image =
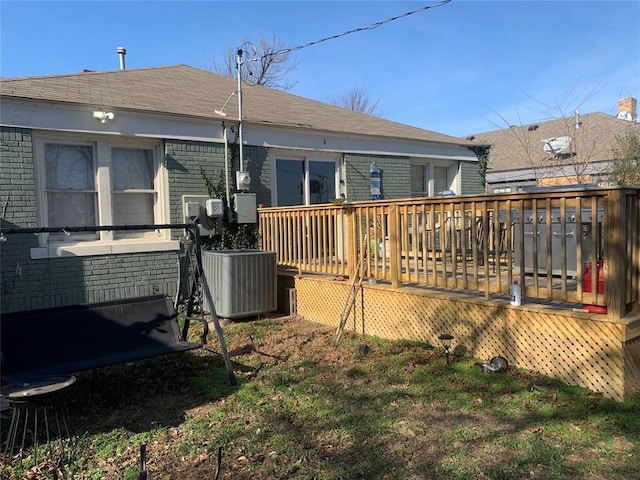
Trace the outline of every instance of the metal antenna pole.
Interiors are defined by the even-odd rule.
[[[243,50],[240,47],[237,51],[236,65],[237,69],[237,85],[238,101],[239,123],[238,129],[239,145],[239,170],[244,172],[243,151],[243,122],[242,99],[242,87],[241,70]]]

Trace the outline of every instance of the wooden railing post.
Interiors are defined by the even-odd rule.
[[[349,278],[353,278],[357,274],[358,252],[357,235],[355,221],[355,211],[352,207],[345,206],[346,224],[346,239],[345,244],[347,248],[347,271]]]
[[[621,194],[621,189],[615,189],[608,192],[606,201],[603,230],[607,233],[604,236],[604,256],[603,260],[604,278],[604,299],[607,306],[607,313],[609,318],[618,319],[622,318],[625,314],[626,307],[625,303],[627,286],[625,280],[625,263],[626,242],[625,235],[626,231],[624,223],[626,218],[626,203]]]
[[[391,283],[392,287],[397,288],[401,287],[401,250],[400,240],[401,240],[399,229],[400,228],[399,210],[397,204],[391,204],[389,207],[389,238],[390,260],[390,267]]]

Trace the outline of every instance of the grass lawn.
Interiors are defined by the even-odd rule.
[[[213,335],[208,349],[81,373],[66,398],[78,439],[71,463],[55,468],[47,455],[34,466],[30,457],[20,465],[0,467],[2,478],[119,479],[138,480],[140,445],[146,444],[148,479],[213,479],[220,458],[220,479],[448,479],[640,479],[640,396],[622,404],[604,399],[601,395],[552,381],[551,387],[529,392],[527,386],[539,376],[510,368],[506,374],[486,374],[475,364],[479,359],[452,357],[452,363],[446,366],[441,348],[408,341],[390,341],[345,334],[336,346],[333,329],[292,317],[231,323],[224,329],[239,384],[231,387]],[[370,347],[361,354],[361,343]]]

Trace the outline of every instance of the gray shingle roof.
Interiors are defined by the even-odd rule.
[[[543,150],[544,144],[543,139],[564,136],[570,136],[575,139],[573,147],[577,155],[583,155],[585,161],[592,162],[608,161],[612,159],[612,148],[616,142],[616,136],[624,136],[629,130],[634,130],[640,134],[640,124],[602,113],[591,113],[580,116],[581,125],[579,129],[575,129],[573,117],[556,119],[550,121],[512,127],[500,130],[476,134],[465,138],[473,138],[474,142],[491,146],[489,157],[489,171],[495,172],[528,169],[532,168],[533,164],[540,165],[550,156]],[[570,164],[571,160],[564,161],[560,160],[556,164]]]
[[[122,109],[221,120],[213,111],[221,108],[238,85],[235,79],[184,65],[172,66],[35,77],[7,78],[0,79],[0,96],[87,105],[93,108],[113,110]],[[303,129],[423,141],[457,145],[472,145],[469,141],[367,115],[264,87],[243,84],[243,116],[247,124],[282,126],[288,129]],[[234,97],[225,109],[229,119],[238,119],[237,101]]]

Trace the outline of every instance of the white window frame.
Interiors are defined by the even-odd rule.
[[[303,191],[303,197],[304,205],[311,205],[311,193],[309,171],[309,162],[318,162],[333,163],[334,167],[334,180],[335,190],[332,195],[335,198],[342,194],[340,181],[341,177],[342,165],[341,158],[334,156],[322,156],[318,155],[306,156],[279,151],[280,152],[272,152],[272,157],[271,161],[273,174],[271,179],[272,185],[272,205],[279,206],[278,200],[277,183],[277,160],[286,160],[299,161],[303,162],[304,175],[303,182],[304,186]]]
[[[451,190],[453,182],[455,176],[453,172],[453,165],[450,163],[440,161],[432,159],[411,158],[411,167],[420,166],[424,169],[426,183],[424,192],[417,192],[411,191],[411,197],[419,197],[423,196],[432,197],[438,196],[441,192],[436,191],[435,184],[435,168],[443,168],[447,170],[447,188]]]
[[[156,194],[154,204],[154,224],[169,224],[169,203],[167,171],[164,166],[162,142],[154,139],[130,139],[105,136],[41,132],[34,135],[34,164],[38,226],[48,227],[48,211],[46,185],[45,145],[51,143],[92,146],[93,150],[97,199],[96,225],[113,225],[111,177],[111,148],[123,148],[146,149],[153,151],[155,171],[154,184]],[[79,256],[102,255],[142,252],[175,250],[179,249],[179,242],[171,239],[171,232],[167,229],[159,229],[136,238],[120,235],[108,230],[99,232],[91,240],[79,235],[55,236],[44,233],[38,234],[39,246],[31,249],[31,257],[35,259],[65,256]]]

